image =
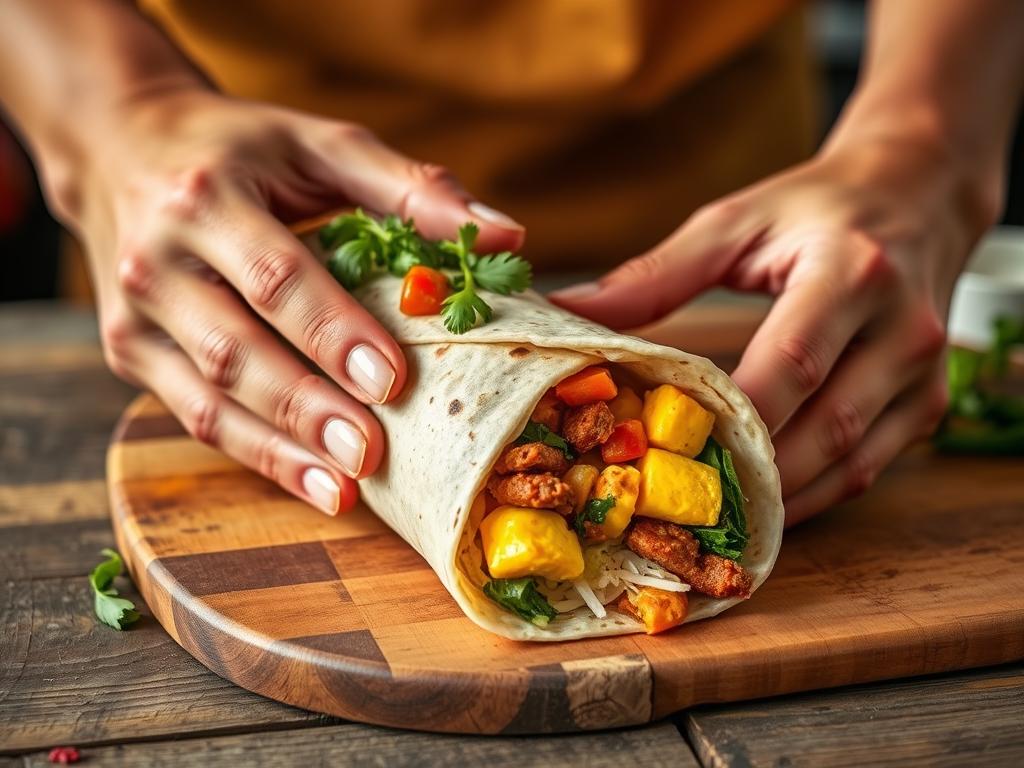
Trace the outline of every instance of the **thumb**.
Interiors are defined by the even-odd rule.
[[[616,329],[633,328],[659,319],[722,279],[735,260],[731,255],[738,250],[715,209],[704,209],[695,214],[669,237],[644,254],[627,261],[597,281],[579,284],[549,294],[548,298],[557,305]]]
[[[470,221],[478,225],[477,249],[481,252],[520,249],[525,239],[525,228],[508,216],[474,200],[449,171],[442,166],[415,161],[386,146],[366,129],[348,126],[341,133],[343,140],[334,140],[318,154],[343,196],[352,203],[364,206],[379,213],[394,213],[405,219],[413,218],[420,233],[431,239],[454,238],[460,226]]]

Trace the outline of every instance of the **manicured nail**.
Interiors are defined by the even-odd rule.
[[[366,344],[355,347],[349,354],[346,365],[347,373],[354,383],[374,402],[379,404],[386,401],[396,378],[396,373],[387,359],[378,350]]]
[[[327,451],[343,468],[353,478],[358,475],[362,467],[366,450],[366,440],[362,432],[350,422],[339,418],[335,418],[328,421],[324,428],[322,437],[324,445]]]
[[[552,292],[549,297],[554,299],[571,301],[576,300],[585,299],[599,292],[603,288],[598,282],[585,282]]]
[[[340,501],[340,489],[338,485],[328,472],[318,467],[310,467],[304,472],[302,480],[304,490],[313,504],[327,514],[332,516],[337,515]]]
[[[488,206],[482,203],[474,201],[468,204],[468,210],[475,216],[503,228],[523,229],[523,226],[507,215]]]

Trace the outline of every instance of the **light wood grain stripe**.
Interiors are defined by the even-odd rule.
[[[210,594],[202,598],[203,602],[224,616],[272,639],[281,639],[365,629],[365,621],[341,581],[321,581],[302,584],[292,584],[240,591]]]
[[[11,526],[31,524],[52,524],[76,521],[106,519],[109,513],[106,482],[102,480],[83,480],[10,486],[0,486],[0,526]]]

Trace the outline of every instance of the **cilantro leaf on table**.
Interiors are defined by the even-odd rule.
[[[114,579],[121,575],[124,569],[122,559],[116,551],[106,548],[101,551],[108,559],[96,566],[88,578],[94,594],[94,610],[100,621],[117,630],[122,630],[139,619],[140,615],[131,601],[118,596],[118,591],[113,585]]]
[[[558,615],[546,598],[538,591],[533,578],[527,577],[518,579],[494,579],[486,583],[483,589],[485,595],[498,604],[511,610],[523,618],[541,627],[545,626]]]
[[[607,513],[615,506],[616,500],[612,494],[601,499],[594,498],[588,500],[581,511],[575,517],[573,526],[579,536],[584,538],[585,534],[585,522],[590,522],[596,524],[603,524],[606,519]]]
[[[567,441],[545,425],[531,420],[527,424],[520,436],[516,439],[515,444],[520,445],[535,442],[540,442],[551,447],[561,450],[568,461],[575,459],[575,454]]]
[[[734,560],[739,561],[749,538],[744,511],[744,498],[731,456],[731,452],[709,437],[703,449],[695,460],[718,470],[722,489],[722,507],[717,526],[712,527],[696,526],[687,526],[699,541],[703,550]]]

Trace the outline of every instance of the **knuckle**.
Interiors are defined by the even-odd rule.
[[[296,435],[300,433],[302,424],[313,409],[316,398],[316,393],[322,386],[323,380],[314,374],[308,374],[282,388],[276,397],[275,412],[275,423],[284,431],[289,434]]]
[[[923,435],[928,437],[933,433],[945,417],[949,403],[949,392],[945,379],[938,378],[929,388],[925,406]]]
[[[281,440],[279,435],[275,434],[268,439],[259,442],[256,447],[253,468],[262,475],[276,483],[280,483],[280,463],[279,458],[281,451]]]
[[[658,252],[650,252],[629,260],[616,270],[616,276],[624,278],[630,281],[645,281],[655,279],[664,279],[664,257]]]
[[[360,143],[375,142],[377,139],[375,134],[367,127],[359,123],[344,121],[339,121],[332,124],[331,129],[334,140],[340,143]]]
[[[217,399],[203,393],[188,400],[183,411],[182,422],[187,431],[196,439],[203,443],[216,446],[219,440],[219,431],[222,408]]]
[[[874,458],[865,452],[854,452],[846,463],[845,472],[845,498],[851,498],[862,495],[873,485],[878,471]]]
[[[123,248],[117,260],[117,282],[125,294],[135,299],[143,299],[152,295],[155,282],[155,270],[151,251],[141,246],[132,245]]]
[[[776,352],[781,361],[785,374],[789,376],[799,392],[806,394],[817,390],[827,377],[827,363],[820,342],[806,336],[793,336],[782,339],[777,343]]]
[[[127,312],[118,311],[105,316],[101,324],[101,337],[106,355],[122,360],[128,356],[130,347],[136,335],[136,328],[132,318]]]
[[[925,306],[917,311],[913,318],[910,333],[913,341],[911,346],[912,360],[922,362],[933,359],[939,356],[945,348],[947,341],[946,327],[938,312],[932,306]]]
[[[245,289],[244,293],[249,303],[258,310],[266,312],[273,312],[283,304],[298,281],[301,272],[302,260],[301,256],[294,252],[275,249],[264,249],[254,253],[246,259]]]
[[[343,314],[342,308],[328,304],[314,309],[305,322],[303,332],[303,338],[306,354],[315,361],[321,361],[326,360],[331,350],[338,345],[342,325],[339,321]]]
[[[830,410],[826,426],[821,435],[821,448],[827,457],[835,459],[845,455],[854,448],[863,436],[865,431],[865,425],[863,417],[859,409],[851,402],[847,400],[840,400]]]
[[[446,167],[442,165],[431,163],[413,162],[409,170],[409,177],[414,185],[430,185],[440,183],[446,183],[454,181],[454,174]]]
[[[161,206],[162,212],[179,221],[196,221],[208,208],[214,191],[215,179],[217,172],[217,163],[211,162],[190,167],[178,174],[172,181]]]
[[[709,227],[713,229],[733,224],[740,218],[743,207],[739,200],[733,197],[729,197],[701,206],[691,215],[690,220],[687,224],[694,227]]]
[[[897,273],[896,268],[886,248],[876,239],[861,232],[854,232],[852,236],[855,242],[854,255],[851,259],[849,266],[849,270],[854,290],[861,291],[875,289],[892,281]]]
[[[214,328],[207,332],[201,341],[198,349],[199,365],[205,378],[219,388],[230,389],[236,384],[246,356],[246,346],[238,336],[219,328]]]

